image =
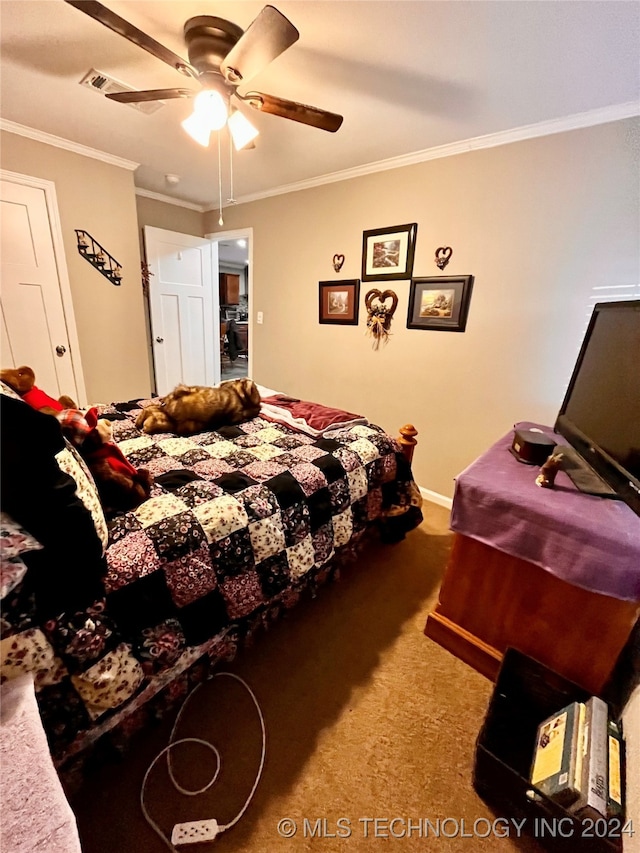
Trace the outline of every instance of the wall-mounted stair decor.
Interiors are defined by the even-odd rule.
[[[85,230],[74,229],[77,236],[77,247],[80,254],[87,260],[113,284],[120,286],[122,279],[122,269],[120,264],[89,234]]]

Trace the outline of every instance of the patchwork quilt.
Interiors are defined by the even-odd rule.
[[[60,763],[124,720],[205,654],[213,655],[228,630],[255,621],[278,605],[287,605],[358,544],[367,529],[390,516],[408,531],[421,522],[420,497],[409,467],[396,442],[373,424],[350,425],[312,436],[260,416],[239,425],[184,438],[169,434],[146,436],[135,427],[136,414],[151,401],[134,401],[101,408],[101,414],[113,422],[114,438],[129,461],[152,472],[156,481],[150,498],[136,509],[109,519],[105,573],[100,594],[83,607],[66,610],[40,622],[31,589],[19,582],[3,600],[1,656],[3,680],[30,669],[35,672],[38,700],[54,758]]]

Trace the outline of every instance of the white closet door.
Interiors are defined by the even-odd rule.
[[[81,404],[84,393],[79,356],[70,343],[70,332],[75,332],[71,306],[64,306],[59,271],[60,257],[56,258],[47,194],[44,188],[3,179],[0,183],[0,231],[1,257],[0,323],[2,367],[17,367],[26,363],[35,370],[37,385],[55,398],[65,393]]]

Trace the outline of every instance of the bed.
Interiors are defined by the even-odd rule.
[[[261,388],[263,401],[258,418],[186,438],[168,434],[146,435],[135,427],[136,414],[153,400],[136,400],[101,407],[101,415],[112,421],[115,441],[133,466],[146,468],[155,476],[151,497],[134,510],[103,519],[82,462],[62,438],[57,420],[33,410],[12,394],[2,395],[3,433],[3,546],[1,667],[3,681],[30,671],[34,674],[38,703],[54,761],[61,771],[98,743],[123,739],[184,697],[193,681],[207,677],[212,665],[231,658],[240,644],[334,575],[355,555],[367,536],[376,530],[389,540],[398,539],[421,522],[421,501],[406,455],[397,441],[360,416],[303,403]]]

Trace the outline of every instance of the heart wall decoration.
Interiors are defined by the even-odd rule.
[[[451,247],[440,247],[436,250],[435,257],[435,262],[439,269],[442,270],[447,266],[452,255],[452,251]]]
[[[382,343],[387,343],[390,335],[390,328],[392,319],[398,304],[398,295],[391,290],[384,290],[372,289],[365,295],[365,304],[368,312],[367,327],[367,334],[373,337],[373,347],[376,351]],[[387,299],[391,300],[390,304],[386,305]]]
[[[334,254],[332,261],[335,272],[340,272],[345,260],[344,254]]]

